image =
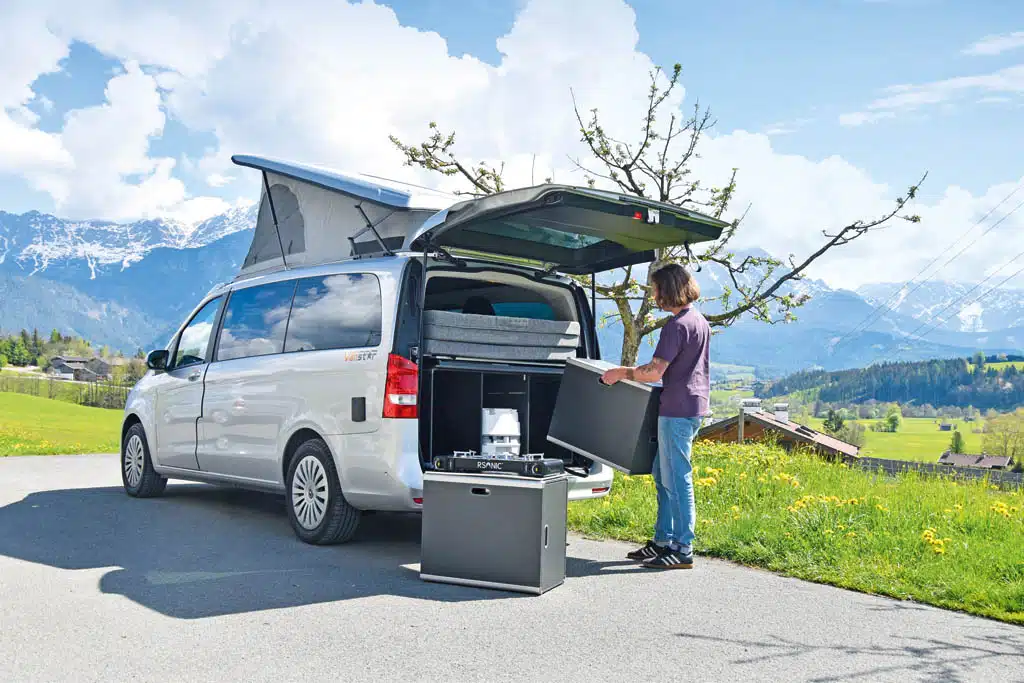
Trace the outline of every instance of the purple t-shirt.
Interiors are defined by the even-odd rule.
[[[688,306],[666,323],[662,329],[654,356],[669,363],[662,379],[663,389],[660,401],[660,416],[681,418],[702,417],[710,415],[709,402],[710,391],[709,370],[709,343],[711,334],[709,324],[699,311]]]

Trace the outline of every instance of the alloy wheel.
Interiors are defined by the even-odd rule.
[[[312,456],[306,456],[301,460],[296,468],[291,489],[292,504],[295,515],[298,521],[303,528],[311,530],[319,526],[325,517],[328,501],[328,479],[326,471],[319,459]]]

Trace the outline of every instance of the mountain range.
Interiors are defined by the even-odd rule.
[[[123,224],[100,221],[71,221],[36,212],[17,215],[0,211],[0,330],[7,332],[37,327],[46,331],[53,328],[128,352],[160,345],[212,285],[233,278],[246,252],[255,220],[256,206],[238,208],[193,226],[171,220],[149,220]],[[795,283],[790,290],[811,295],[810,301],[796,311],[797,322],[769,326],[746,318],[715,335],[712,348],[715,362],[756,367],[761,376],[772,376],[813,367],[832,369],[863,366],[881,360],[912,360],[969,355],[975,351],[1020,352],[1024,347],[1024,290],[998,289],[978,298],[988,288],[932,280],[921,285],[871,284],[854,291],[833,289],[821,280],[805,279]],[[708,267],[696,274],[706,298],[720,295],[729,277],[719,269]],[[601,347],[606,358],[617,359],[621,343],[621,327],[611,324],[600,329]],[[640,358],[650,357],[654,347],[645,343]],[[611,313],[610,303],[599,302],[599,313]],[[748,272],[746,278],[759,278],[757,272]]]

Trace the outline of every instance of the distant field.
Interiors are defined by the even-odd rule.
[[[912,461],[935,462],[943,452],[948,449],[952,438],[952,432],[939,431],[938,422],[929,418],[905,418],[899,431],[895,433],[872,432],[869,427],[877,420],[857,420],[868,428],[865,447],[861,449],[860,454],[866,456]],[[979,453],[981,449],[982,435],[973,433],[973,429],[981,427],[981,422],[966,423],[959,420],[952,423],[958,427],[965,440],[965,450],[970,453]],[[822,419],[811,419],[809,426],[819,430],[823,430]]]
[[[711,401],[714,403],[723,403],[731,401],[739,401],[740,398],[749,398],[753,397],[753,391],[723,390],[712,390],[710,396]]]
[[[0,456],[43,454],[110,453],[119,451],[119,433],[123,411],[86,407],[62,401],[15,393],[0,393]]]
[[[1024,371],[1024,361],[1007,361],[1003,362],[986,363],[986,368],[995,368],[1001,372],[1012,366],[1016,367],[1017,370]],[[968,363],[968,368],[970,372],[974,371],[974,363]]]
[[[711,373],[713,378],[719,378],[730,382],[734,381],[750,383],[756,380],[754,367],[738,365],[711,363]]]

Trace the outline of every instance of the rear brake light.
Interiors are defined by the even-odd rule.
[[[418,368],[416,364],[407,359],[395,354],[390,354],[388,358],[383,418],[418,418]]]
[[[592,490],[592,494],[596,494],[605,493],[609,491],[611,487],[602,487],[598,488],[593,488]]]
[[[415,497],[414,499],[413,497],[413,502],[418,505],[422,505],[423,501],[423,498],[419,497]]]

